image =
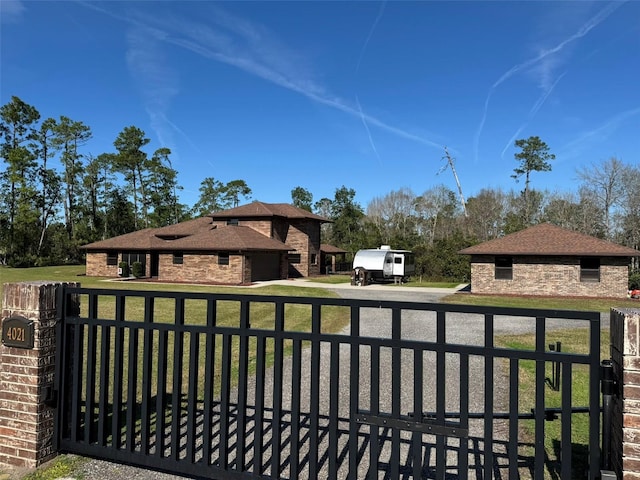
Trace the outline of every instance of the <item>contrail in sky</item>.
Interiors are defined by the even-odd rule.
[[[361,115],[361,119],[368,136],[370,144],[375,154],[378,159],[380,166],[382,166],[382,162],[379,154],[376,147],[369,129],[357,95],[356,96],[356,102]]]
[[[306,97],[311,100],[343,112],[395,135],[430,147],[441,149],[442,145],[436,142],[387,123],[379,119],[363,113],[343,99],[330,94],[320,85],[299,75],[299,68],[295,62],[290,62],[282,50],[283,45],[276,45],[280,48],[270,48],[268,31],[261,30],[259,36],[254,30],[252,24],[241,19],[235,19],[225,13],[223,26],[237,37],[232,37],[207,25],[191,22],[182,22],[176,16],[166,20],[145,15],[139,19],[132,15],[119,15],[90,2],[78,2],[82,5],[110,16],[120,21],[142,27],[153,29],[161,40],[217,62],[232,66],[247,73]],[[148,25],[154,21],[156,26]]]
[[[363,46],[360,53],[356,67],[356,73],[359,71],[360,65],[370,40],[383,14],[384,10],[386,6],[386,1],[383,1],[381,5],[376,18],[370,30]]]
[[[501,153],[501,158],[503,158],[505,153],[507,149],[513,145],[516,139],[528,124],[535,116],[560,80],[567,73],[565,72],[560,75],[552,85],[545,89],[545,90],[530,110],[528,116],[527,122],[526,122],[521,126],[518,129],[514,134],[509,140],[503,149]]]
[[[535,57],[514,66],[502,75],[491,87],[486,98],[482,117],[474,138],[474,159],[477,164],[478,158],[478,153],[479,141],[487,116],[490,99],[497,87],[517,73],[534,65],[549,56],[559,52],[568,44],[585,36],[594,28],[620,7],[623,2],[612,2],[581,26],[578,31],[561,42],[554,47],[543,51]]]

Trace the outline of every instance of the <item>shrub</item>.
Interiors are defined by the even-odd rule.
[[[120,276],[124,277],[128,277],[129,275],[129,267],[128,263],[123,261],[124,262],[120,262],[118,266],[120,270]]]
[[[137,261],[132,264],[132,266],[131,270],[134,277],[139,278],[143,276],[144,276],[144,271],[142,263],[138,261]]]
[[[629,276],[629,289],[640,289],[640,270],[637,270],[632,272]]]

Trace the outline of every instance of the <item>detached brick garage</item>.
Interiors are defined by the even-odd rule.
[[[119,263],[125,261],[130,265],[136,262],[142,263],[145,276],[164,281],[235,284],[246,284],[256,281],[315,275],[319,273],[320,241],[320,225],[330,220],[287,204],[267,204],[260,201],[166,227],[141,230],[84,246],[87,252],[86,271],[87,276],[117,277]]]
[[[461,250],[461,254],[471,255],[471,292],[481,294],[498,294],[624,298],[627,294],[630,258],[640,256],[640,251],[546,223]]]

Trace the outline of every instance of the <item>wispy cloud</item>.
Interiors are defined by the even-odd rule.
[[[549,89],[551,74],[553,68],[558,66],[559,62],[553,56],[562,51],[566,46],[588,34],[594,28],[604,21],[616,10],[621,6],[623,2],[612,2],[592,17],[579,28],[578,31],[566,38],[553,47],[541,50],[537,55],[521,63],[515,65],[507,71],[495,81],[489,90],[485,102],[482,117],[474,137],[474,158],[477,163],[478,159],[479,144],[483,129],[486,122],[490,100],[497,88],[512,77],[520,72],[529,70],[533,68],[538,68],[540,75],[540,87],[544,89],[542,97],[546,98],[553,88]]]
[[[173,131],[167,119],[167,113],[173,98],[179,93],[177,77],[173,69],[169,67],[164,57],[163,51],[160,47],[163,35],[160,31],[149,28],[131,27],[127,34],[128,47],[126,54],[127,65],[132,75],[137,82],[145,103],[145,107],[150,118],[151,125],[158,139],[162,145],[174,150]]]
[[[18,22],[21,18],[26,9],[23,2],[20,0],[2,0],[0,3],[0,17],[1,23],[13,23]]]
[[[628,120],[640,114],[640,107],[621,112],[613,116],[597,128],[584,132],[577,138],[569,142],[560,149],[559,156],[571,157],[576,156],[586,149],[591,147],[595,143],[606,141],[616,130]]]
[[[361,112],[357,106],[340,97],[330,93],[328,89],[313,79],[313,75],[309,73],[303,58],[281,42],[264,27],[234,16],[216,7],[207,24],[192,20],[186,20],[175,15],[169,17],[152,16],[146,12],[144,16],[122,15],[104,9],[89,2],[81,2],[85,6],[101,12],[126,23],[154,29],[163,35],[157,36],[164,42],[178,47],[210,60],[237,68],[248,74],[285,89],[303,96],[314,102],[340,111],[396,136],[419,143],[426,146],[441,149],[442,145],[436,141]]]

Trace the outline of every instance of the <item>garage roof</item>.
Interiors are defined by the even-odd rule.
[[[629,257],[640,256],[640,251],[611,242],[563,228],[549,223],[543,223],[520,231],[461,250],[459,254],[480,255],[515,255],[534,256],[612,256]]]

